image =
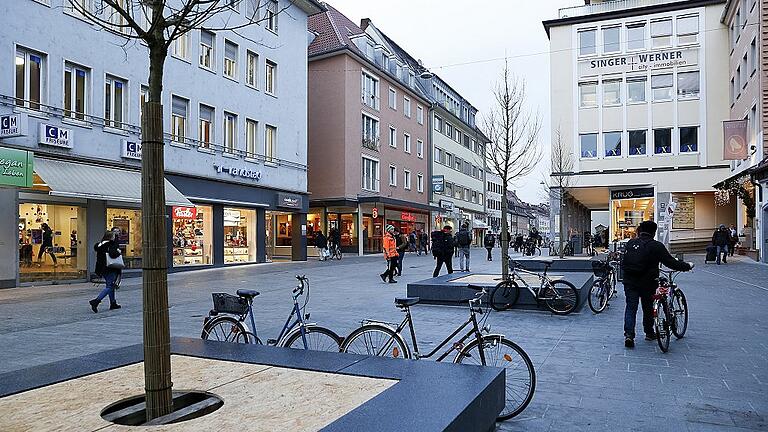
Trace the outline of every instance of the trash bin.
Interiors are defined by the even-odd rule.
[[[571,237],[571,241],[573,246],[574,255],[579,255],[583,253],[583,249],[582,236],[580,235],[574,235]]]

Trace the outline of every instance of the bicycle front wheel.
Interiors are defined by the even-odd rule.
[[[364,325],[351,333],[344,341],[341,347],[341,352],[395,358],[410,358],[410,352],[401,337],[394,331],[388,327],[381,325]]]
[[[482,348],[476,339],[463,348],[454,359],[454,363],[481,365],[505,368],[506,377],[505,386],[505,404],[496,421],[503,421],[518,415],[528,406],[534,395],[536,383],[536,376],[533,364],[526,352],[520,347],[511,341],[501,336],[489,336],[482,338]],[[484,365],[481,358],[485,359]],[[483,356],[481,357],[481,348]]]
[[[301,328],[298,328],[289,334],[285,339],[281,346],[296,349],[305,349],[317,351],[340,352],[340,338],[336,333],[329,329],[313,325],[304,327],[304,337],[302,338]],[[306,346],[304,342],[306,339]]]
[[[590,290],[590,293],[588,297],[588,303],[590,308],[595,314],[599,314],[606,308],[610,294],[608,290],[610,290],[609,282],[603,278],[597,278],[594,282]]]
[[[515,305],[518,300],[520,293],[520,289],[517,283],[513,280],[501,281],[491,292],[490,303],[492,308],[497,311],[501,311],[506,310]]]
[[[654,319],[654,329],[656,333],[658,345],[664,354],[669,350],[670,334],[669,328],[670,326],[670,317],[668,308],[666,302],[663,300],[655,300],[653,305]]]
[[[224,342],[245,343],[250,343],[250,338],[246,334],[247,332],[243,326],[236,318],[228,316],[219,316],[210,320],[204,325],[201,336],[202,340],[211,340]]]
[[[544,289],[545,296],[544,303],[549,310],[555,314],[560,315],[566,315],[574,311],[578,304],[578,292],[575,286],[571,283],[565,280],[557,280],[551,282],[550,286]]]
[[[673,316],[672,327],[672,331],[676,338],[680,339],[684,336],[687,329],[688,321],[688,310],[686,297],[682,291],[678,289],[675,289],[671,301],[671,307]]]

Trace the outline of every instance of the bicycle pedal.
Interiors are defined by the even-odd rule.
[[[277,345],[277,342],[279,342],[275,339],[267,339],[267,345]]]

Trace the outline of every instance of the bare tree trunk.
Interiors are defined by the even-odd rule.
[[[565,221],[564,223],[565,215],[565,211],[563,201],[563,197],[564,193],[562,187],[560,187],[559,194],[559,228],[560,232],[559,239],[559,257],[563,259],[564,253],[564,231]]]
[[[501,212],[501,254],[502,276],[505,281],[508,277],[509,271],[508,255],[509,251],[509,228],[507,220],[508,207],[507,196],[507,186],[505,181],[502,187]]]
[[[163,66],[167,52],[163,45],[154,45],[150,46],[149,101],[143,106],[142,131],[142,201],[143,239],[143,284],[144,358],[146,413],[147,421],[173,412],[170,352],[170,337],[167,276],[167,250],[164,159],[163,108],[161,101]]]

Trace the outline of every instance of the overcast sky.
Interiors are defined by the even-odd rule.
[[[483,113],[493,105],[492,89],[499,78],[505,56],[509,57],[512,72],[526,81],[529,107],[540,112],[543,123],[539,144],[546,153],[545,162],[549,160],[549,145],[550,131],[548,38],[540,22],[557,17],[558,8],[583,4],[582,0],[547,0],[535,2],[526,2],[515,0],[477,0],[473,2],[454,0],[389,0],[385,2],[373,0],[334,0],[328,2],[359,25],[361,18],[370,18],[375,25],[426,66],[445,80]],[[541,164],[539,170],[513,186],[523,200],[534,203],[545,201],[540,183],[550,165],[546,162]]]

